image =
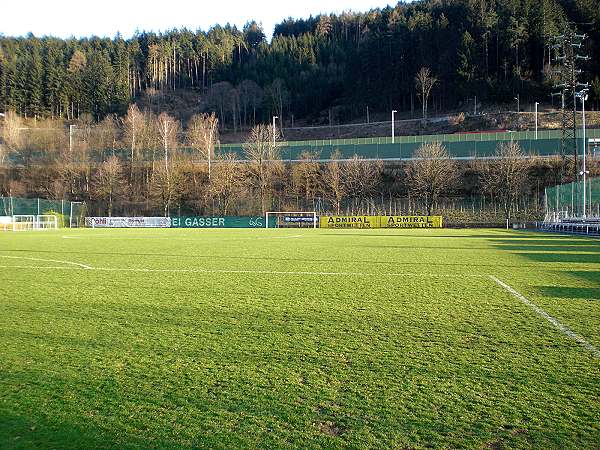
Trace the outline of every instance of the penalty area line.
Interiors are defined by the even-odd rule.
[[[584,338],[576,333],[549,314],[543,309],[528,299],[512,287],[496,277],[492,275],[488,275],[490,279],[507,291],[524,304],[533,310],[540,316],[548,321],[565,335],[574,340],[591,353],[597,358],[600,359],[600,350],[590,343]]]
[[[29,257],[20,256],[16,256],[0,255],[0,258],[12,259],[25,260],[41,262],[49,262],[65,264],[69,265],[76,266],[83,269],[93,269],[93,267],[88,265],[71,261],[48,259]],[[37,268],[45,268],[43,266]]]

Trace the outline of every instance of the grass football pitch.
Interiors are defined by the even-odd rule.
[[[95,230],[0,233],[0,448],[544,448],[600,448],[600,240],[546,234],[493,230]]]

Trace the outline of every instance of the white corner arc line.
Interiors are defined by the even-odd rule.
[[[48,259],[36,258],[32,257],[16,256],[0,255],[0,258],[26,260],[44,262],[49,262],[65,264],[70,265],[77,266],[84,269],[93,269],[93,267],[88,265],[83,264],[71,261]]]
[[[489,275],[489,278],[495,282],[524,304],[532,309],[540,316],[547,320],[564,334],[574,340],[587,350],[592,353],[593,356],[600,359],[600,350],[590,343],[584,338],[576,333],[549,314],[543,309],[529,300],[516,290],[493,275]]]

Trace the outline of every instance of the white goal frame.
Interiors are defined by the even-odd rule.
[[[35,227],[35,221],[36,223],[35,215],[12,215],[12,231],[24,231],[33,230]]]
[[[12,215],[12,231],[47,230],[58,229],[58,219],[56,215]]]
[[[312,215],[313,220],[313,224],[312,228],[318,228],[317,213],[314,211],[267,211],[265,214],[265,228],[269,228],[269,216],[275,216],[275,217],[283,215],[292,215],[299,214],[308,215]]]
[[[47,214],[43,215],[36,215],[36,223],[34,229],[37,230],[49,230],[54,229],[54,230],[58,229],[58,219],[56,215],[50,215]]]

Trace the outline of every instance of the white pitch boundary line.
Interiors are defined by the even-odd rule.
[[[85,269],[93,269],[93,267],[91,266],[75,262],[62,260],[48,259],[36,258],[32,257],[16,256],[0,255],[0,258],[15,259],[35,261],[60,263],[70,265],[76,266]],[[45,268],[43,266],[38,268]]]
[[[192,273],[209,274],[213,273],[232,274],[254,274],[277,275],[324,276],[384,276],[407,277],[451,278],[461,278],[465,277],[474,278],[488,278],[484,275],[470,274],[459,275],[416,273],[408,272],[386,273],[346,272],[289,271],[248,270],[230,270],[208,269],[162,269],[140,268],[123,268],[95,267],[80,265],[77,263],[73,263],[87,270],[110,272],[128,272],[151,273]],[[77,267],[61,266],[38,266],[16,265],[2,265],[0,268],[5,269],[11,268],[30,269],[40,269],[63,270],[77,269]]]
[[[586,349],[591,352],[593,356],[600,359],[600,350],[591,344],[584,338],[576,333],[549,314],[546,311],[529,300],[516,290],[493,275],[489,275],[489,278],[507,291],[524,304],[532,309],[540,316],[547,320],[564,334],[577,342]]]

